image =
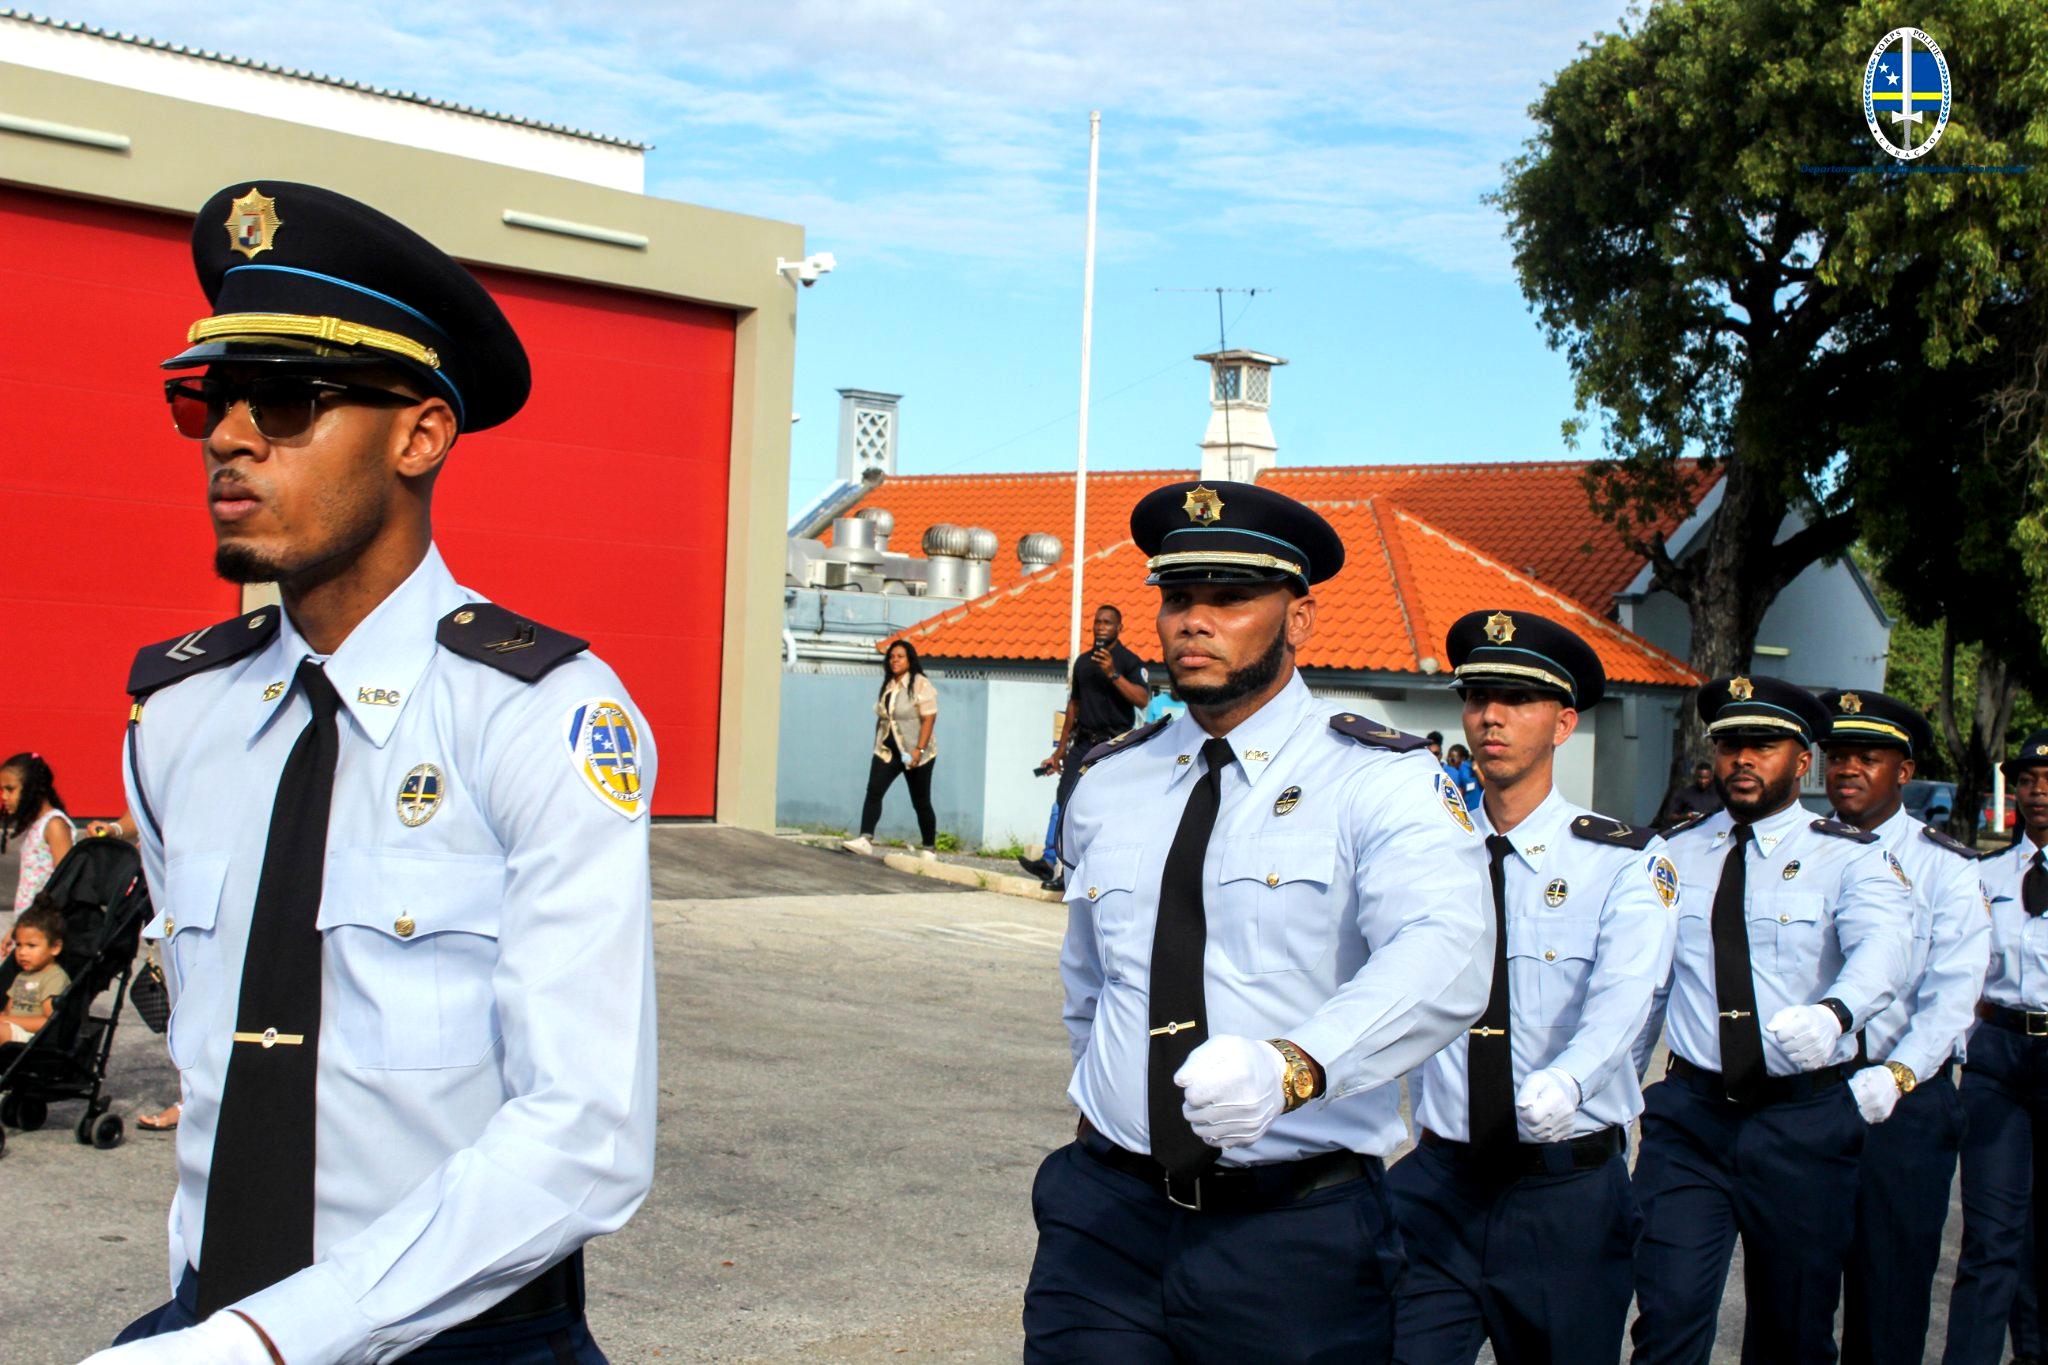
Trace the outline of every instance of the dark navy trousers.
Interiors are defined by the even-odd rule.
[[[606,1365],[607,1358],[596,1345],[581,1314],[568,1310],[519,1323],[445,1332],[404,1356],[408,1362],[429,1362],[433,1365]],[[188,1270],[171,1301],[134,1321],[115,1338],[116,1346],[195,1326],[200,1320],[197,1310],[198,1277]]]
[[[1187,1211],[1168,1202],[1161,1187],[1101,1163],[1075,1142],[1050,1153],[1038,1171],[1031,1200],[1039,1237],[1023,1309],[1026,1365],[1072,1362],[1124,1365],[1385,1365],[1393,1333],[1393,1289],[1403,1267],[1401,1246],[1379,1170],[1275,1208],[1228,1214]]]
[[[1745,1324],[1742,1357],[1746,1365],[1835,1361],[1833,1323],[1850,1242],[1862,1150],[1868,1130],[1846,1085],[1837,1084],[1809,1097],[1751,1108],[1732,1104],[1719,1094],[1717,1081],[1674,1074],[1646,1089],[1640,1154],[1633,1180],[1646,1223],[1636,1259],[1637,1320],[1632,1329],[1633,1361],[1641,1365],[1709,1365],[1721,1298],[1738,1235],[1744,1249]]]
[[[2030,1037],[1986,1024],[1974,1029],[1959,1091],[1966,1125],[1961,1151],[1962,1239],[1950,1309],[1944,1365],[1997,1365],[2028,1259],[2026,1254],[2035,1199],[2046,1193],[2034,1177],[2048,1139],[2048,1037]]]
[[[1633,1287],[1633,1257],[1642,1222],[1622,1153],[1591,1170],[1571,1171],[1566,1147],[1551,1146],[1564,1155],[1563,1172],[1504,1180],[1458,1149],[1421,1145],[1387,1172],[1387,1184],[1408,1258],[1408,1272],[1397,1293],[1395,1360],[1403,1365],[1472,1365],[1484,1342],[1491,1341],[1499,1365],[1565,1365],[1618,1360]]]
[[[1942,1239],[1964,1126],[1961,1102],[1948,1067],[1900,1097],[1889,1119],[1870,1128],[1865,1144],[1856,1205],[1855,1234],[1845,1272],[1842,1355],[1845,1365],[1921,1365],[1928,1327],[1933,1283],[1942,1255]]]

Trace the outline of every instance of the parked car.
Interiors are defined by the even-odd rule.
[[[1903,793],[1903,806],[1908,813],[1927,824],[1940,828],[1945,826],[1953,811],[1956,788],[1954,783],[1927,779],[1913,779],[1906,784]]]

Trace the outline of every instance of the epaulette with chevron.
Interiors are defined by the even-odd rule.
[[[1879,836],[1859,829],[1849,824],[1826,818],[1817,818],[1811,822],[1810,827],[1815,832],[1849,840],[1861,844],[1870,844],[1879,842]]]
[[[1924,837],[1938,846],[1957,854],[1968,860],[1978,860],[1982,855],[1978,850],[1931,826],[1923,826],[1922,832]]]
[[[1156,735],[1170,723],[1171,717],[1166,717],[1124,732],[1094,747],[1083,756],[1082,767],[1090,766],[1104,757],[1136,747]]]
[[[1329,727],[1360,743],[1397,752],[1406,752],[1425,747],[1428,742],[1426,738],[1397,730],[1383,723],[1352,713],[1343,713],[1330,717]]]
[[[437,625],[436,639],[443,648],[531,683],[539,680],[555,667],[588,648],[588,642],[541,625],[490,602],[473,602],[444,616]]]
[[[137,702],[155,691],[193,675],[235,661],[262,648],[277,635],[282,609],[271,605],[212,626],[145,647],[136,654],[126,689]]]
[[[1639,850],[1645,849],[1652,838],[1657,837],[1657,831],[1647,827],[1635,827],[1620,821],[1596,814],[1584,814],[1571,821],[1571,831],[1575,836],[1600,844]]]

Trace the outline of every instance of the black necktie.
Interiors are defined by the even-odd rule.
[[[1475,1145],[1511,1144],[1517,1137],[1514,1115],[1508,962],[1508,934],[1505,910],[1505,861],[1513,847],[1507,838],[1497,834],[1487,836],[1496,935],[1491,992],[1484,1014],[1469,1034],[1468,1067],[1470,1141]]]
[[[1766,1073],[1746,923],[1746,846],[1754,836],[1750,825],[1736,823],[1713,902],[1712,931],[1723,1082],[1726,1097],[1741,1104],[1756,1100]]]
[[[296,678],[314,713],[291,749],[276,791],[246,950],[232,1046],[210,1163],[200,1266],[199,1315],[204,1317],[308,1266],[313,1262],[316,1084],[321,1002],[321,935],[317,927],[338,736],[336,722],[339,698],[319,665],[302,662]]]
[[[2044,853],[2038,848],[2023,876],[2021,884],[2021,896],[2023,908],[2028,915],[2038,917],[2048,908],[2048,869],[2044,869]]]
[[[1203,868],[1207,846],[1218,813],[1222,770],[1232,759],[1232,748],[1224,739],[1210,738],[1200,750],[1207,769],[1194,783],[1167,857],[1160,892],[1150,968],[1149,1015],[1148,1117],[1152,1156],[1175,1177],[1197,1176],[1216,1162],[1220,1151],[1197,1137],[1183,1112],[1184,1093],[1172,1079],[1191,1052],[1208,1037],[1204,984],[1206,928],[1203,892]]]

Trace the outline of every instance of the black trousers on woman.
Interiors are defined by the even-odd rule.
[[[930,795],[935,760],[929,760],[915,768],[906,769],[902,757],[891,740],[885,739],[884,743],[890,755],[887,760],[871,757],[871,768],[863,809],[860,833],[865,837],[872,837],[878,823],[885,793],[898,774],[904,774],[919,825],[922,846],[929,848],[935,846],[936,818]]]

